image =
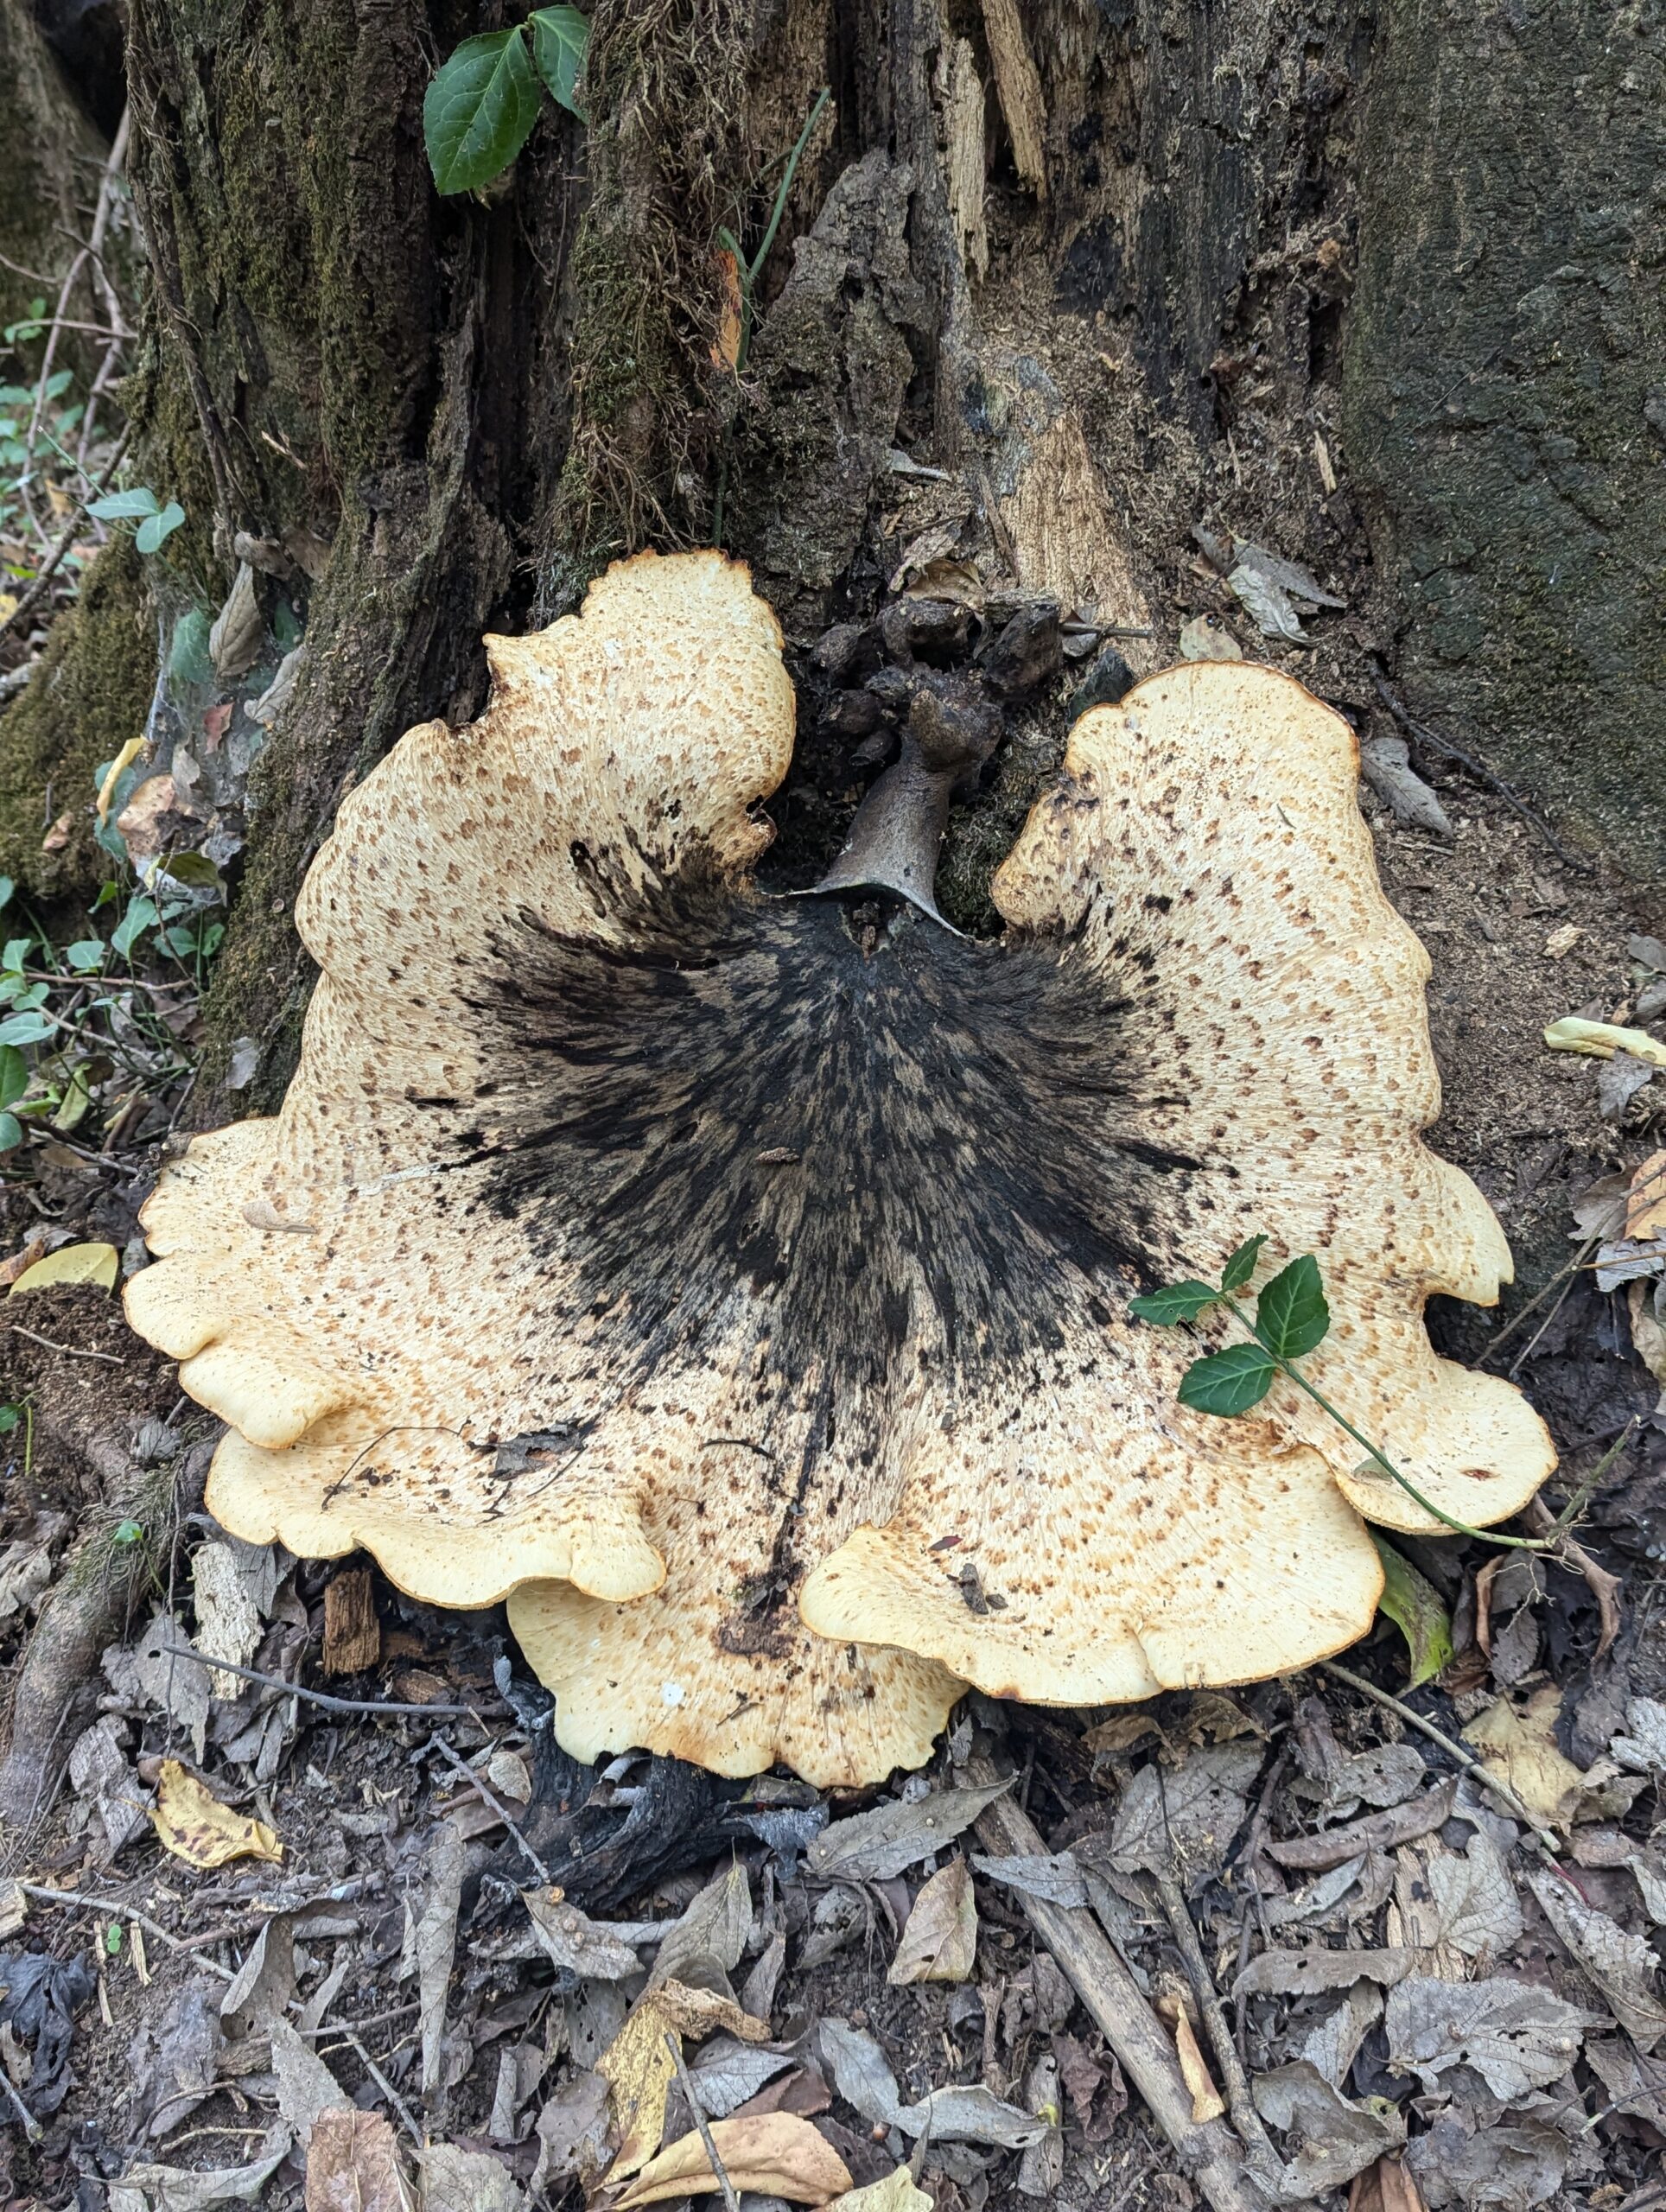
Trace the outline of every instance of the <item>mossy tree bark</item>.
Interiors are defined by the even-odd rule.
[[[607,556],[640,545],[709,542],[722,486],[727,545],[748,557],[785,620],[805,708],[802,760],[779,807],[788,838],[825,848],[854,797],[848,753],[821,717],[828,688],[804,650],[830,620],[872,612],[900,569],[993,549],[1014,588],[1053,591],[1128,631],[1135,668],[1167,659],[1197,594],[1192,525],[1238,529],[1340,585],[1351,610],[1330,639],[1288,664],[1365,723],[1403,648],[1420,705],[1484,758],[1493,740],[1492,626],[1514,623],[1508,771],[1601,830],[1617,791],[1661,754],[1617,733],[1645,698],[1642,630],[1557,602],[1555,651],[1532,646],[1510,597],[1549,539],[1510,461],[1526,433],[1499,421],[1468,448],[1491,456],[1469,492],[1433,493],[1419,410],[1446,372],[1416,334],[1433,261],[1456,250],[1435,213],[1446,171],[1491,177],[1491,149],[1537,134],[1563,154],[1566,248],[1547,237],[1532,279],[1554,303],[1563,252],[1591,256],[1591,312],[1564,329],[1539,454],[1593,543],[1555,587],[1584,601],[1653,588],[1633,480],[1653,422],[1639,385],[1645,318],[1602,289],[1641,265],[1624,223],[1595,246],[1557,107],[1582,67],[1549,0],[1512,0],[1535,69],[1505,75],[1441,0],[1222,0],[1206,10],[1117,0],[595,0],[582,129],[550,108],[502,182],[472,200],[436,197],[421,144],[421,97],[436,58],[515,12],[453,0],[133,0],[129,53],[136,194],[153,270],[144,365],[130,391],[143,476],[188,509],[166,570],[211,608],[226,592],[240,545],[305,618],[297,682],[253,779],[248,846],[211,1007],[205,1117],[238,1110],[216,1085],[232,1039],[262,1039],[265,1062],[241,1105],[270,1105],[286,1081],[310,978],[288,918],[296,889],[344,791],[410,722],[480,705],[480,631],[550,619]],[[720,225],[755,249],[792,141],[823,84],[833,99],[793,182],[744,380],[723,364]],[[1016,730],[982,805],[956,824],[950,894],[973,920],[989,869],[1057,748],[1058,728]],[[1499,275],[1485,293],[1455,276],[1442,341],[1456,381],[1517,338],[1517,305],[1488,224],[1538,236],[1525,184],[1478,222]],[[1636,184],[1647,130],[1628,70],[1658,67],[1660,33],[1640,22],[1595,74],[1584,130]],[[76,741],[107,756],[132,728],[149,634],[135,609],[130,560],[105,565],[122,678]],[[1570,700],[1605,700],[1593,743],[1519,703],[1533,655]],[[33,693],[0,728],[13,785],[52,772]],[[1470,658],[1442,659],[1427,578],[1464,575]],[[34,688],[65,685],[72,642]],[[77,633],[101,625],[92,590]]]

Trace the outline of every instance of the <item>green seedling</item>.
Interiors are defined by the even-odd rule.
[[[1178,1396],[1189,1408],[1224,1417],[1239,1416],[1261,1402],[1281,1376],[1315,1402],[1367,1455],[1358,1472],[1383,1473],[1426,1511],[1453,1532],[1528,1551],[1553,1550],[1584,1497],[1575,1497],[1550,1535],[1540,1538],[1504,1535],[1464,1522],[1434,1503],[1301,1372],[1297,1363],[1317,1349],[1330,1330],[1331,1316],[1318,1261],[1309,1254],[1292,1261],[1260,1290],[1253,1317],[1239,1300],[1247,1293],[1268,1238],[1262,1233],[1242,1243],[1229,1257],[1218,1285],[1189,1278],[1129,1300],[1129,1312],[1136,1318],[1164,1327],[1191,1323],[1214,1306],[1223,1306],[1244,1331],[1249,1341],[1228,1345],[1194,1360],[1181,1378]]]

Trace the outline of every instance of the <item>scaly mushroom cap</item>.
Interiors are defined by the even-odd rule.
[[[296,907],[321,973],[283,1113],[196,1139],[145,1209],[155,1264],[129,1282],[129,1317],[229,1427],[210,1476],[209,1507],[234,1534],[323,1556],[365,1545],[407,1592],[453,1606],[509,1599],[517,1636],[557,1700],[557,1735],[580,1758],[641,1745],[741,1776],[781,1758],[818,1783],[857,1783],[922,1761],[962,1684],[1046,1702],[1102,1702],[1284,1672],[1350,1643],[1370,1627],[1382,1575],[1362,1515],[1404,1530],[1438,1528],[1289,1385],[1235,1421],[1186,1411],[1175,1393],[1197,1340],[1129,1320],[1131,1294],[1218,1265],[1250,1233],[1269,1231],[1269,1262],[1319,1255],[1335,1322],[1306,1370],[1445,1510],[1480,1524],[1519,1509],[1555,1464],[1545,1429],[1515,1389],[1434,1357],[1421,1318],[1431,1291],[1490,1303],[1510,1269],[1505,1240],[1475,1186],[1419,1141],[1439,1100],[1421,997],[1429,963],[1378,888],[1347,727],[1283,676],[1237,664],[1174,668],[1078,723],[1058,787],[1040,803],[996,882],[1007,938],[973,944],[913,913],[867,934],[835,900],[763,899],[744,876],[770,833],[748,813],[787,770],[794,711],[775,623],[739,568],[710,553],[626,562],[594,587],[582,612],[525,640],[490,640],[493,701],[472,728],[416,728],[347,800]]]

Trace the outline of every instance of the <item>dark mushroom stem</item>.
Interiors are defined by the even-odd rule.
[[[970,787],[999,736],[999,722],[986,709],[969,713],[957,702],[924,688],[912,698],[898,759],[876,779],[857,810],[844,845],[823,878],[804,896],[829,896],[880,892],[904,899],[946,929],[951,929],[935,902],[934,884],[939,851],[951,800],[963,787]]]

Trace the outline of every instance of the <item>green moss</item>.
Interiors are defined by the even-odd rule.
[[[113,541],[92,568],[76,606],[57,621],[41,666],[27,690],[0,718],[0,869],[43,902],[94,888],[106,869],[92,836],[95,769],[144,728],[156,674],[156,634],[130,537]],[[41,846],[51,823],[67,813],[71,817],[69,842],[60,852],[45,853]]]
[[[571,425],[569,450],[548,533],[541,598],[545,612],[568,602],[610,557],[647,543],[673,545],[704,537],[717,425],[711,402],[709,351],[720,306],[714,253],[717,228],[738,224],[756,165],[743,129],[745,38],[741,10],[725,1],[601,0],[594,10],[587,72],[591,191],[569,270],[574,317],[569,359]]]

